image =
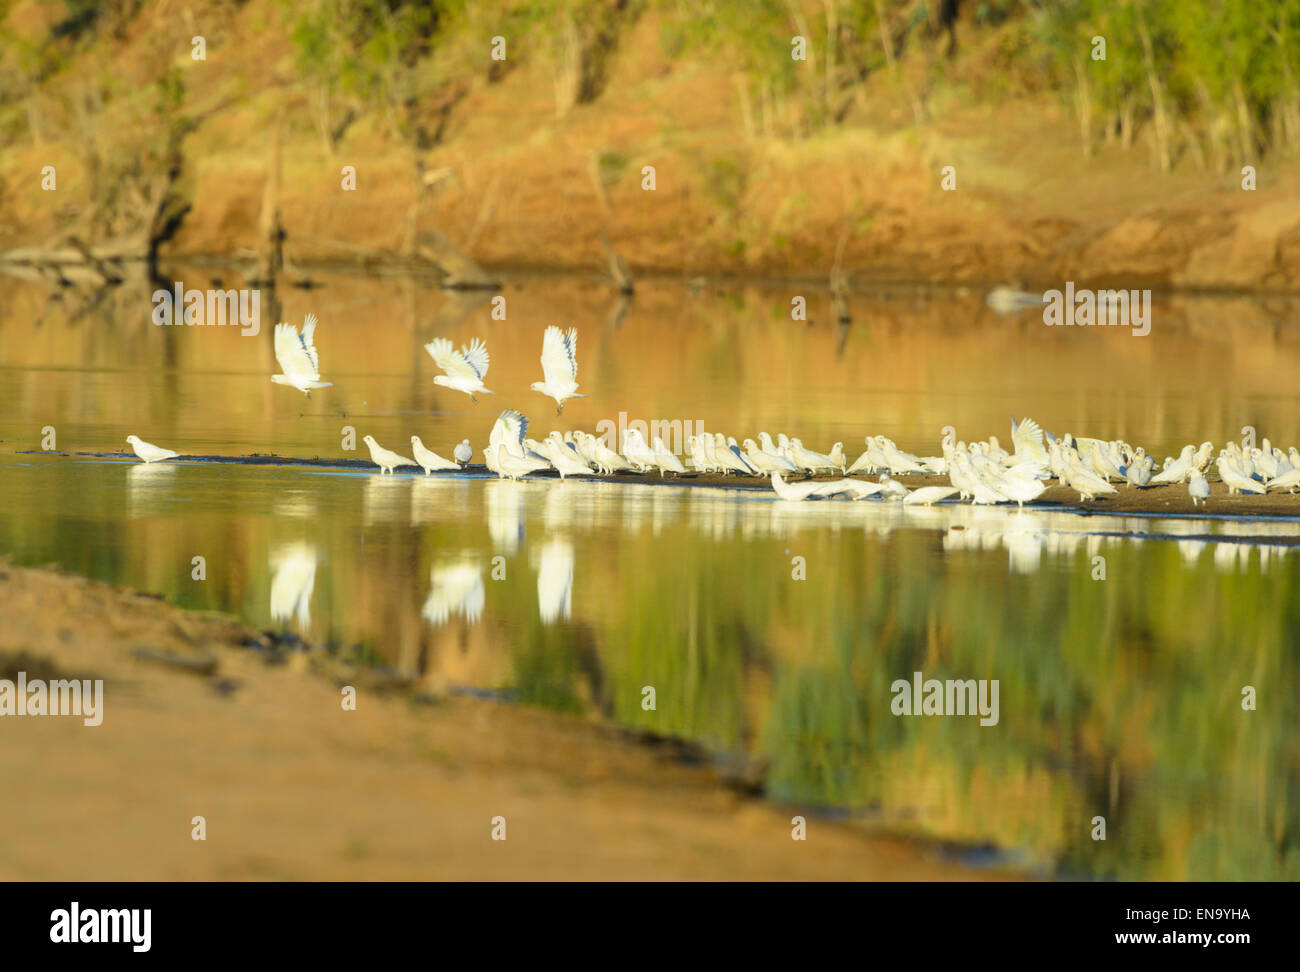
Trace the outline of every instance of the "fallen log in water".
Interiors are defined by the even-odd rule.
[[[20,246],[0,253],[0,268],[15,275],[31,279],[55,278],[58,282],[112,284],[120,283],[127,275],[123,264],[145,262],[148,258],[148,247],[142,238],[113,240],[89,245],[76,236],[66,236],[45,245]]]

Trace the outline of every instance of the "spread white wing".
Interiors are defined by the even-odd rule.
[[[277,360],[284,376],[304,378],[313,381],[319,380],[319,370],[318,353],[313,344],[313,337],[317,319],[312,313],[306,316],[301,336],[293,325],[283,322],[276,325],[274,339],[274,349]]]
[[[494,447],[500,444],[522,448],[528,425],[528,419],[520,413],[514,410],[507,409],[502,412],[496,421],[490,434],[489,446]]]
[[[1038,461],[1046,461],[1046,451],[1043,444],[1043,429],[1031,418],[1026,417],[1017,425],[1013,418],[1013,426],[1012,437],[1016,453],[1026,455]]]
[[[577,370],[576,351],[577,329],[572,327],[566,332],[555,326],[549,326],[545,332],[541,359],[545,383],[556,388],[575,383]]]
[[[438,338],[424,346],[437,365],[449,377],[461,377],[482,380],[489,368],[489,355],[485,345],[480,339],[474,339],[468,347],[456,352],[450,340],[443,338]]]

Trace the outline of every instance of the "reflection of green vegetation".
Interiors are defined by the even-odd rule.
[[[629,161],[627,157],[621,153],[614,151],[606,150],[600,152],[597,158],[597,166],[600,179],[603,185],[607,187],[613,185],[627,168]]]
[[[660,529],[613,533],[576,524],[570,535],[577,554],[571,622],[542,625],[528,549],[545,538],[535,516],[504,581],[488,581],[483,632],[508,644],[509,667],[498,685],[521,702],[593,716],[765,759],[767,792],[790,803],[881,810],[939,835],[1027,849],[1064,873],[1129,878],[1300,879],[1300,764],[1297,759],[1300,564],[1290,558],[1262,571],[1218,572],[1208,553],[1188,567],[1171,541],[1105,545],[1108,581],[1093,581],[1086,555],[1045,555],[1039,571],[1009,574],[1004,550],[943,554],[937,533],[898,530],[883,540],[856,530],[806,526],[783,538],[707,539],[690,526],[692,499],[671,494],[678,515]],[[191,607],[237,608],[254,623],[264,623],[269,596],[268,549],[279,532],[310,528],[324,555],[312,603],[314,631],[373,663],[400,663],[399,624],[426,637],[417,613],[428,590],[428,565],[438,552],[475,552],[486,569],[493,550],[482,526],[480,485],[444,519],[419,530],[388,520],[357,529],[363,514],[335,493],[328,516],[288,524],[272,512],[276,496],[298,471],[203,470],[205,488],[186,488],[183,501],[165,500],[168,488],[123,498],[123,466],[48,459],[4,473],[0,545],[30,563],[56,559],[70,569],[156,591]],[[999,680],[999,723],[981,728],[974,719],[892,716],[890,683],[916,671],[928,677]],[[188,560],[198,551],[208,556],[208,581],[191,581]],[[790,554],[807,557],[808,581],[791,580]],[[1244,684],[1260,693],[1256,712],[1239,707]],[[1089,838],[1094,815],[1107,818],[1107,840]],[[54,494],[65,513],[34,515]],[[642,709],[642,687],[656,688],[656,709]],[[177,467],[175,483],[196,480],[195,467]],[[398,487],[393,510],[404,517],[409,497]]]

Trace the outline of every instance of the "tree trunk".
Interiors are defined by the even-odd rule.
[[[1138,29],[1143,51],[1143,60],[1152,97],[1154,117],[1156,147],[1161,173],[1168,173],[1172,167],[1172,153],[1170,125],[1164,98],[1164,89],[1156,69],[1152,42],[1144,21],[1139,14]]]
[[[1092,133],[1092,100],[1085,66],[1080,59],[1076,57],[1074,64],[1076,79],[1076,98],[1080,127],[1080,132],[1084,158],[1091,158],[1093,154]]]

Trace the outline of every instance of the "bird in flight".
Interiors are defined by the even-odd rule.
[[[483,379],[488,370],[490,361],[486,346],[481,339],[475,338],[468,347],[462,347],[460,351],[456,351],[451,341],[445,338],[437,338],[424,347],[444,374],[434,377],[435,384],[451,388],[468,394],[472,401],[477,402],[476,393],[493,393],[483,385]]]
[[[276,325],[274,336],[274,351],[282,373],[270,377],[274,383],[286,385],[302,391],[310,400],[310,390],[316,388],[331,387],[332,383],[320,381],[319,357],[313,341],[317,318],[313,313],[305,316],[301,335],[293,325],[283,322]]]
[[[556,326],[550,326],[545,330],[541,360],[545,381],[531,383],[531,389],[554,398],[557,403],[557,415],[562,413],[564,402],[572,397],[587,397],[576,392],[578,385],[576,379],[577,368],[576,353],[577,328],[569,328],[567,332]]]

